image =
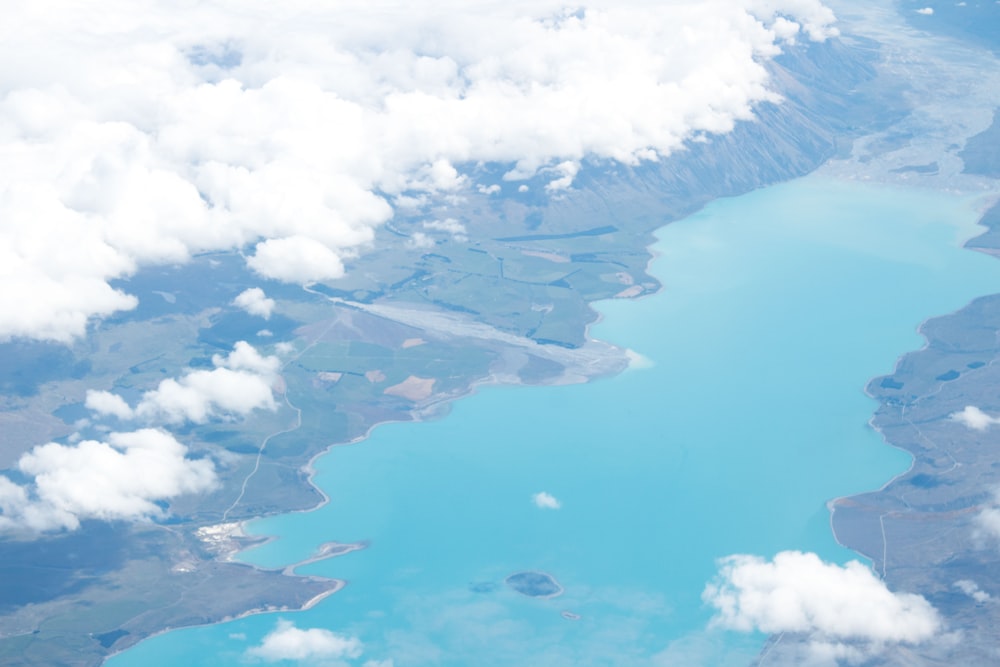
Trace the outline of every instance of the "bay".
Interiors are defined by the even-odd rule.
[[[867,424],[876,404],[862,392],[869,377],[890,372],[898,355],[923,345],[916,328],[923,319],[957,309],[975,296],[1000,291],[1000,261],[959,247],[977,232],[975,200],[948,194],[861,184],[813,176],[717,202],[659,231],[651,271],[665,287],[653,297],[596,304],[602,318],[590,335],[636,351],[646,361],[616,377],[570,387],[482,387],[439,421],[381,425],[362,443],[334,448],[317,462],[315,481],[331,499],[322,509],[254,522],[251,530],[279,538],[242,558],[272,568],[306,559],[320,543],[368,541],[368,548],[299,569],[350,581],[347,587],[306,612],[258,615],[223,624],[177,631],[154,638],[108,661],[113,667],[164,665],[243,665],[280,618],[360,639],[364,655],[344,657],[346,664],[412,666],[746,665],[764,639],[709,628],[712,612],[700,599],[719,558],[739,552],[771,556],[786,548],[813,552],[840,564],[858,556],[835,544],[825,504],[832,498],[878,487],[909,466],[909,455],[886,446]],[[547,600],[524,596],[504,585],[504,577],[525,570],[551,573],[565,592]],[[531,498],[543,491],[559,501],[559,509],[538,508]]]

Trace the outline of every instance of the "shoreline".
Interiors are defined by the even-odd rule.
[[[882,429],[876,425],[877,413],[883,402],[871,392],[870,388],[875,381],[893,376],[899,371],[901,363],[909,356],[923,352],[929,349],[931,341],[924,329],[931,321],[955,316],[967,308],[977,300],[991,297],[1000,293],[978,295],[961,306],[946,313],[928,316],[917,326],[916,331],[923,339],[923,343],[919,348],[906,351],[896,357],[892,370],[888,373],[871,377],[865,384],[863,391],[866,396],[876,403],[876,409],[867,422],[867,426],[877,433],[885,446],[904,452],[910,456],[910,462],[906,469],[895,475],[877,488],[837,497],[828,500],[826,504],[829,511],[828,525],[835,541],[840,546],[853,552],[863,559],[868,561],[873,572],[880,574],[875,570],[873,558],[858,551],[842,541],[834,526],[834,517],[838,505],[858,496],[884,492],[892,485],[912,472],[918,461],[916,454],[901,444],[896,444],[886,436]],[[982,228],[982,232],[964,240],[959,247],[963,250],[982,253],[994,259],[1000,258],[989,249],[969,245],[974,241],[995,233],[993,229],[983,224],[986,214],[995,206],[1000,206],[1000,191],[982,196],[993,199],[993,203],[977,211],[979,217],[975,225]],[[885,560],[883,557],[883,569],[880,576],[885,577]]]
[[[257,615],[277,613],[296,613],[308,611],[328,597],[342,590],[347,584],[346,580],[310,577],[319,580],[331,582],[333,585],[331,589],[316,595],[299,607],[289,607],[276,609],[270,608],[255,608],[239,614],[225,617],[219,620],[205,623],[164,628],[143,637],[133,644],[114,651],[103,657],[100,664],[104,665],[109,660],[122,653],[126,652],[142,642],[168,633],[177,630],[207,627],[235,621]]]

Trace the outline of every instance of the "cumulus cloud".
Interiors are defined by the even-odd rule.
[[[977,538],[981,538],[1000,539],[1000,491],[994,489],[990,503],[986,503],[982,510],[974,517],[974,533]]]
[[[924,15],[933,15],[935,10],[931,7],[925,7],[916,10],[916,13]]]
[[[227,357],[213,355],[214,370],[191,370],[178,379],[169,378],[160,382],[156,389],[145,392],[135,408],[131,408],[123,398],[110,392],[92,390],[87,392],[86,406],[98,414],[115,416],[120,419],[137,418],[150,422],[177,423],[188,421],[203,423],[213,418],[247,414],[257,409],[276,409],[271,387],[277,379],[281,361],[276,356],[263,356],[247,342],[239,341]]]
[[[563,161],[550,170],[558,175],[550,181],[546,186],[546,190],[551,191],[563,190],[569,188],[573,182],[580,168],[579,163],[574,161]]]
[[[338,279],[345,263],[374,239],[373,229],[393,216],[392,201],[416,203],[477,186],[461,165],[489,163],[509,164],[507,179],[545,177],[551,189],[568,188],[584,157],[636,162],[670,154],[691,137],[727,132],[764,100],[775,100],[764,64],[798,34],[820,41],[833,34],[833,14],[817,0],[586,0],[570,12],[560,0],[469,1],[419,0],[404,5],[386,0],[319,1],[209,0],[181,5],[165,0],[107,0],[98,13],[80,4],[49,1],[10,7],[1,30],[5,52],[17,55],[18,66],[0,68],[0,330],[0,339],[19,336],[66,341],[85,333],[88,319],[135,307],[136,299],[108,284],[148,264],[181,262],[204,250],[247,249],[249,267],[265,277],[300,283]]]
[[[283,281],[306,284],[320,281],[337,279],[344,275],[344,268],[341,256],[332,248],[320,241],[306,236],[294,236],[285,238],[267,240],[257,244],[255,254],[247,260],[248,266],[261,275]]]
[[[122,397],[109,391],[88,390],[86,394],[85,405],[87,408],[101,415],[109,415],[114,416],[120,419],[130,419],[134,416],[134,411]]]
[[[257,287],[247,289],[242,292],[234,299],[233,304],[252,315],[260,316],[265,319],[269,319],[275,306],[275,301],[267,297],[263,290]]]
[[[1000,422],[1000,418],[991,417],[975,406],[966,406],[962,411],[951,414],[950,419],[958,422],[974,430],[983,431],[995,424]]]
[[[297,628],[291,621],[279,620],[275,629],[263,638],[262,643],[247,650],[246,654],[250,657],[270,662],[275,662],[288,660],[316,662],[360,657],[362,653],[362,644],[357,638],[340,635],[326,629],[314,628],[305,630]]]
[[[833,24],[836,20],[833,11],[816,0],[789,0],[785,1],[763,0],[750,0],[748,6],[753,14],[767,23],[768,27],[780,37],[791,36],[802,30],[812,41],[821,41],[839,34]]]
[[[765,633],[796,633],[808,636],[809,646],[817,662],[838,660],[857,661],[891,644],[918,644],[934,638],[943,627],[939,613],[921,596],[907,593],[894,593],[863,564],[854,560],[843,566],[823,562],[816,554],[787,551],[780,553],[771,561],[752,555],[734,555],[721,560],[718,578],[706,587],[702,598],[718,611],[712,622],[717,626],[745,632],[758,631]]]
[[[239,341],[227,357],[213,356],[214,369],[190,371],[178,380],[171,379],[163,380],[156,389],[145,393],[135,409],[135,416],[149,420],[162,420],[169,423],[178,423],[186,420],[201,423],[220,415],[244,415],[256,409],[276,409],[271,388],[281,364],[277,357],[264,357],[245,341]]]
[[[978,534],[994,538],[1000,538],[1000,507],[992,506],[983,509],[975,518]]]
[[[275,405],[271,393],[270,386],[257,375],[220,368],[210,371],[193,371],[177,380],[170,379],[162,381],[157,389],[146,393],[134,412],[137,416],[151,421],[160,420],[169,423],[179,423],[187,420],[197,423],[203,423],[220,414],[246,414],[257,408],[274,409]]]
[[[538,493],[533,494],[532,499],[533,503],[539,508],[544,509],[560,509],[561,505],[560,501],[549,493],[543,491]]]
[[[143,429],[138,431],[109,434],[106,442],[85,440],[73,445],[50,443],[33,448],[19,459],[16,467],[33,481],[19,486],[6,477],[0,477],[0,532],[43,532],[77,528],[84,519],[117,520],[137,520],[161,517],[165,513],[160,503],[182,494],[201,492],[212,488],[217,480],[211,460],[187,458],[187,448],[168,433],[157,429]]]
[[[249,371],[268,378],[274,378],[280,369],[281,363],[277,357],[261,355],[254,347],[245,341],[238,341],[231,352],[225,357],[218,354],[212,356],[214,366],[240,371]]]

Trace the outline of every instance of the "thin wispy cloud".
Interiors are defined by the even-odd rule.
[[[466,226],[453,218],[447,218],[443,220],[436,220],[428,221],[423,223],[423,228],[427,230],[445,232],[451,235],[453,239],[459,242],[464,242],[468,240]]]
[[[988,593],[982,590],[976,582],[968,579],[955,581],[955,587],[970,597],[975,601],[979,603],[984,603],[992,600],[992,596]]]
[[[417,205],[435,196],[496,187],[462,171],[463,164],[507,164],[506,180],[541,178],[550,191],[571,187],[582,160],[591,157],[633,164],[669,154],[695,136],[728,132],[738,120],[752,119],[754,105],[779,99],[770,89],[766,62],[795,39],[824,39],[833,34],[833,14],[816,0],[586,1],[569,12],[556,0],[367,2],[212,0],[181,5],[163,0],[107,0],[98,12],[85,5],[52,1],[9,6],[0,35],[9,66],[0,71],[0,261],[0,336],[69,341],[85,333],[89,319],[136,307],[136,299],[110,283],[151,264],[182,263],[203,250],[244,249],[249,267],[265,277],[300,283],[335,280],[374,239],[374,228],[391,218],[396,201]]]

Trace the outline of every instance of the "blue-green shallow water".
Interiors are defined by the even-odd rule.
[[[331,498],[321,510],[260,521],[252,529],[281,538],[244,556],[250,562],[273,567],[304,559],[322,542],[371,540],[370,548],[301,569],[350,580],[348,587],[305,613],[260,616],[162,635],[108,661],[114,667],[169,665],[237,665],[282,616],[303,628],[322,627],[361,638],[366,654],[348,664],[391,659],[396,667],[433,666],[743,665],[759,648],[761,639],[706,628],[712,614],[699,597],[719,558],[734,552],[770,556],[784,549],[810,550],[839,563],[854,557],[831,538],[825,502],[834,497],[877,487],[909,465],[909,456],[886,446],[866,424],[876,405],[861,391],[870,377],[891,371],[897,356],[923,344],[915,329],[924,318],[957,309],[975,296],[1000,290],[1000,262],[958,246],[978,231],[971,201],[937,193],[872,187],[812,177],[710,204],[703,212],[661,230],[651,271],[664,283],[664,291],[648,299],[599,303],[604,318],[591,335],[636,350],[654,365],[586,385],[551,387],[488,387],[456,403],[446,419],[427,423],[382,425],[364,443],[335,449],[318,461],[316,481]],[[564,586],[564,596],[546,600],[523,597],[503,586],[504,576],[526,568],[550,572]],[[562,501],[559,510],[538,509],[530,497],[543,490]],[[561,617],[563,609],[581,615],[575,622]]]

